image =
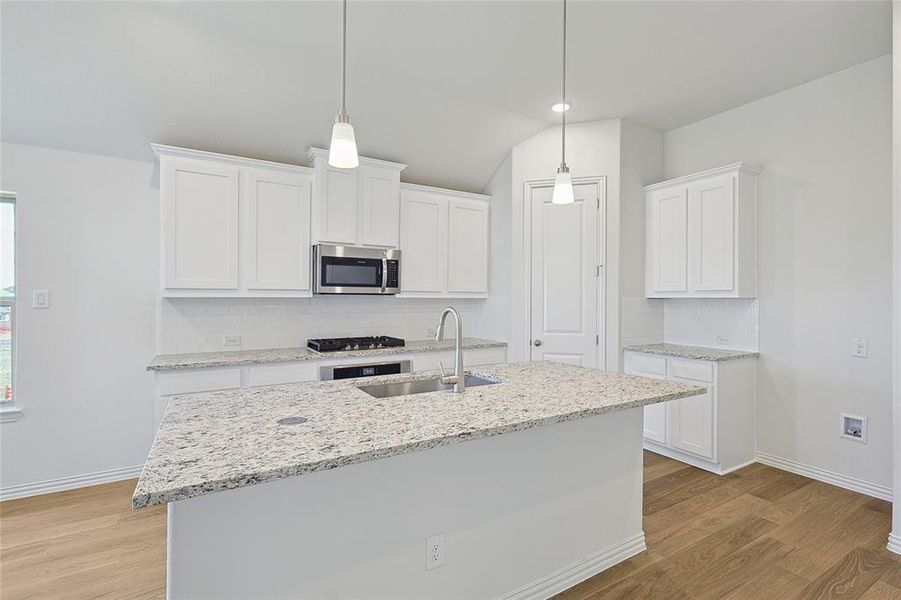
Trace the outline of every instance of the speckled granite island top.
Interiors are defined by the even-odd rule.
[[[476,373],[495,379],[500,383],[467,388],[464,394],[437,392],[376,399],[356,387],[376,383],[435,378],[434,372],[338,381],[305,383],[185,395],[171,399],[133,497],[133,508],[191,498],[200,495],[348,465],[482,437],[492,436],[699,394],[705,388],[617,373],[609,373],[563,364],[546,362],[505,364],[475,369]],[[287,417],[304,417],[306,421],[297,425],[279,425],[278,421]]]
[[[250,365],[334,359],[408,353],[447,351],[454,349],[454,339],[440,341],[426,340],[407,341],[404,347],[369,349],[321,353],[305,347],[244,350],[175,354],[165,354],[156,356],[147,367],[147,371],[171,371],[208,368],[245,366]],[[504,347],[508,344],[504,342],[475,338],[463,338],[463,349],[472,349]]]
[[[667,343],[653,344],[624,346],[624,350],[671,357],[711,361],[722,361],[756,357],[760,354],[752,351],[729,350]]]

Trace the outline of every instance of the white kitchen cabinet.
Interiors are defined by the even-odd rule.
[[[476,201],[452,199],[448,202],[448,233],[447,288],[449,293],[488,293],[488,246],[489,240],[488,221],[488,204],[483,201]]]
[[[412,297],[486,297],[488,292],[489,254],[489,217],[488,196],[408,184],[401,184],[401,224],[400,247],[402,253],[400,286],[402,295]]]
[[[152,145],[160,159],[161,203],[161,295],[165,297],[294,297],[311,295],[310,274],[312,168],[166,146]]]
[[[310,214],[311,176],[300,174],[286,174],[250,169],[246,174],[246,192],[244,196],[244,221],[243,238],[245,251],[246,285],[247,290],[284,290],[309,291],[311,271]]]
[[[647,201],[647,217],[649,222],[647,254],[648,258],[648,269],[651,279],[651,288],[655,293],[676,292],[686,292],[688,288],[687,272],[688,268],[687,230],[688,212],[687,189],[681,187],[650,192]]]
[[[438,193],[415,189],[404,189],[401,194],[401,230],[400,245],[402,254],[400,282],[402,293],[415,292],[441,294],[445,291],[447,251],[447,198]]]
[[[757,176],[763,168],[747,163],[737,163],[726,166],[646,186],[646,296],[650,298],[691,297],[755,297],[757,292],[756,253],[756,232]]]
[[[626,350],[624,368],[626,373],[648,377],[660,378],[705,388],[705,392],[699,395],[646,406],[644,410],[644,448],[719,474],[724,474],[753,462],[755,458],[756,422],[756,358],[749,357],[717,362],[660,356]]]
[[[360,157],[360,166],[355,169],[337,169],[328,165],[328,150],[311,147],[309,154],[315,173],[313,197],[313,227],[312,238],[314,243],[397,248],[399,243],[399,195],[400,173],[407,165],[364,157]]]
[[[208,289],[237,290],[239,250],[238,240],[239,200],[239,172],[237,168],[225,164],[161,157],[162,235],[163,273],[164,287],[171,289]]]

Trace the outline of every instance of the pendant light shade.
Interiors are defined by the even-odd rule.
[[[342,56],[341,79],[341,108],[336,118],[333,127],[328,160],[329,165],[336,168],[352,169],[359,166],[359,161],[354,131],[346,110],[346,49],[347,27],[347,0],[343,0],[342,7]]]
[[[566,110],[561,111],[562,121],[561,133],[562,137],[561,162],[555,177],[552,198],[552,204],[569,204],[574,202],[574,192],[570,172],[565,160],[566,118]],[[563,58],[562,73],[562,105],[566,106],[566,61],[567,1],[563,0],[563,50],[562,54]]]
[[[564,165],[559,168],[555,177],[552,198],[552,204],[569,204],[574,202],[574,192],[572,184],[572,179],[568,169]]]
[[[336,168],[351,169],[359,166],[359,161],[354,131],[352,126],[349,121],[345,122],[337,120],[333,127],[328,160],[329,165]]]

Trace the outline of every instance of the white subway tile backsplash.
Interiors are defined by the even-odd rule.
[[[759,315],[757,299],[668,299],[663,301],[664,341],[668,343],[717,347],[723,345],[718,343],[718,336],[727,336],[729,340],[728,348],[758,351]]]
[[[159,353],[178,353],[223,350],[223,335],[241,335],[244,349],[304,346],[308,338],[382,334],[411,339],[425,339],[434,328],[442,308],[450,303],[461,312],[466,337],[477,336],[483,300],[412,299],[388,297],[317,297],[296,299],[160,299]]]

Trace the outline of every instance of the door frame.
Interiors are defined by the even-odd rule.
[[[586,184],[597,184],[600,205],[597,215],[598,220],[597,227],[598,236],[595,260],[600,269],[596,278],[597,294],[596,318],[598,339],[595,368],[606,370],[607,346],[606,341],[607,275],[608,269],[606,248],[608,239],[607,222],[607,209],[606,176],[573,177],[573,185]],[[518,324],[514,321],[511,326],[521,328],[525,335],[519,337],[524,345],[522,349],[524,357],[531,357],[532,320],[532,190],[554,187],[554,179],[525,180],[523,190],[523,251],[521,267],[525,276],[525,309],[524,321]]]

